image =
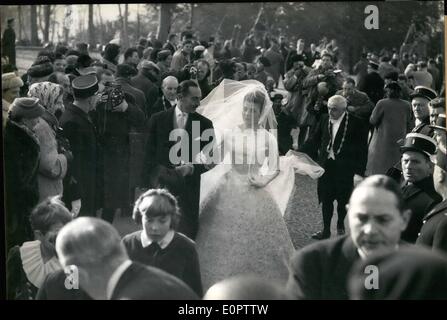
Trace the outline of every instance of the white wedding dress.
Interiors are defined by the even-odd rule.
[[[224,157],[221,163],[201,176],[201,192],[199,230],[196,241],[202,276],[204,291],[217,282],[234,275],[252,273],[285,283],[288,276],[288,261],[294,249],[283,215],[294,186],[295,172],[317,178],[323,174],[323,169],[305,155],[291,151],[285,157],[279,157],[276,137],[264,128],[268,117],[264,117],[264,124],[256,130],[244,128],[240,125],[233,127],[231,132],[222,134],[219,139],[224,146]],[[251,185],[249,181],[249,172],[267,176],[279,169],[279,173],[267,186],[260,188]],[[222,112],[217,120],[207,107],[215,108],[219,105],[206,104],[200,111],[213,121],[216,130],[229,128],[218,127],[222,122]],[[246,93],[245,86],[259,86],[256,81],[240,82],[244,89],[240,94]],[[233,104],[228,104],[225,100],[226,108],[241,108]],[[224,81],[216,90],[223,89],[228,79]],[[234,80],[229,85],[235,86]]]

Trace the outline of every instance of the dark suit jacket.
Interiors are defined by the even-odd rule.
[[[153,106],[152,106],[150,115],[148,116],[150,117],[154,114],[163,111],[165,111],[173,107],[170,103],[165,97],[163,94],[162,96],[158,98],[158,99]]]
[[[434,207],[423,219],[423,225],[420,233],[416,243],[428,246],[434,249],[442,250],[447,254],[447,201],[443,201]]]
[[[337,132],[334,142],[333,151],[338,150],[342,140],[345,124],[348,118],[348,123],[345,140],[339,154],[335,156],[337,171],[341,173],[345,173],[363,175],[366,167],[367,155],[367,139],[368,129],[362,120],[354,116],[346,114],[343,119]],[[327,147],[330,141],[329,129],[328,128],[329,116],[324,114],[313,135],[304,145],[301,150],[308,154],[324,168],[325,168],[328,156]]]
[[[414,133],[418,133],[423,134],[427,136],[432,137],[434,136],[434,130],[428,126],[430,125],[429,118],[428,118],[413,128],[411,132]]]
[[[71,164],[72,175],[77,180],[81,194],[81,199],[82,203],[81,212],[86,215],[95,215],[95,206],[97,183],[96,179],[98,162],[97,133],[91,118],[87,114],[77,107],[71,104],[66,109],[62,115],[60,121],[64,136],[69,140],[73,155],[73,160]]]
[[[401,186],[402,188],[403,196],[406,207],[412,211],[410,220],[406,229],[402,234],[401,238],[408,242],[414,243],[416,240],[421,229],[424,216],[430,212],[436,204],[438,204],[442,200],[440,195],[436,193],[433,183],[433,178],[430,174],[430,176],[414,184],[406,184],[404,181]]]
[[[52,273],[47,276],[38,291],[36,298],[38,300],[92,300],[92,298],[84,291],[80,288],[76,289],[67,289],[65,286],[66,275],[62,269]]]
[[[368,96],[368,95],[361,91],[355,90],[351,96],[345,97],[348,101],[348,106],[352,106],[356,109],[351,113],[359,118],[364,119],[368,122],[371,115],[375,105],[371,101]],[[339,90],[334,94],[343,96],[343,90]]]
[[[197,300],[198,298],[196,294],[185,284],[177,278],[159,269],[148,266],[135,262],[133,262],[127,270],[123,273],[116,286],[112,294],[111,300]]]
[[[348,299],[348,295],[347,282],[350,271],[354,263],[360,259],[357,249],[349,236],[346,235],[341,237],[320,241],[309,245],[295,252],[290,261],[290,271],[287,289],[292,296],[297,299]]]

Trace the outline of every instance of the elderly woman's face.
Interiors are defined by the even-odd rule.
[[[171,221],[172,219],[170,215],[151,217],[147,217],[144,213],[142,216],[142,221],[143,229],[149,239],[153,241],[158,241],[162,240],[170,229],[171,225]]]

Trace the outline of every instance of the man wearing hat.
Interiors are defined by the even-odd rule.
[[[14,18],[10,18],[8,19],[7,20],[7,27],[4,32],[3,35],[1,48],[2,46],[2,56],[6,56],[9,60],[9,64],[13,65],[14,67],[16,64],[16,52],[15,45],[16,37],[14,29]]]
[[[355,80],[349,77],[343,82],[342,89],[336,92],[337,95],[343,96],[347,99],[348,103],[347,111],[360,118],[364,120],[366,124],[369,124],[369,119],[374,108],[374,105],[369,98],[367,94],[356,89]]]
[[[151,113],[151,109],[157,100],[159,96],[159,90],[160,90],[158,85],[159,81],[159,74],[160,70],[158,66],[153,61],[143,60],[139,67],[138,74],[130,79],[130,83],[133,87],[140,90],[144,93],[146,101],[147,107],[145,111],[147,117]]]
[[[364,79],[363,83],[359,86],[359,90],[366,93],[370,99],[375,105],[378,101],[384,97],[384,85],[385,85],[384,81],[378,72],[379,66],[375,61],[370,60],[368,64],[367,72],[368,72]]]
[[[405,204],[407,208],[411,209],[412,213],[410,220],[406,229],[402,234],[402,239],[408,242],[414,243],[422,226],[422,219],[435,205],[441,201],[441,197],[436,192],[433,182],[433,164],[430,159],[430,156],[434,155],[436,150],[436,142],[431,138],[423,134],[417,133],[409,133],[406,137],[403,144],[400,148],[402,154],[401,161],[403,176],[403,181],[401,185]]]
[[[447,136],[446,121],[446,117],[445,113],[443,114],[439,114],[434,124],[430,125],[430,126],[434,131],[435,138],[437,142],[438,146],[438,147],[442,152],[447,153],[447,141],[446,134]]]
[[[410,95],[413,113],[415,118],[415,126],[412,132],[416,133],[420,133],[428,136],[433,138],[433,129],[429,128],[430,122],[430,117],[429,102],[437,97],[437,95],[435,91],[427,87],[421,86],[415,87],[414,92]]]
[[[88,113],[95,109],[97,99],[96,94],[99,89],[98,81],[95,75],[84,75],[76,78],[72,81],[72,88],[74,100],[73,103],[67,106],[65,111],[60,118],[60,124],[64,131],[64,135],[69,141],[72,149],[73,157],[71,168],[73,176],[78,182],[81,195],[82,206],[80,212],[80,216],[95,216],[97,207],[95,202],[97,186],[97,167],[98,155],[96,129]]]
[[[38,203],[39,198],[38,177],[37,179],[40,154],[40,149],[38,140],[32,130],[38,122],[38,118],[46,111],[40,103],[38,98],[16,98],[10,107],[10,113],[6,123],[4,134],[5,196],[6,238],[6,244],[7,250],[16,245],[20,245],[25,241],[29,241],[34,239],[29,220],[29,215],[34,206]]]
[[[159,67],[160,71],[160,75],[162,76],[169,72],[172,60],[172,54],[170,50],[162,50],[157,53],[157,66]]]
[[[17,76],[14,72],[6,73],[2,74],[2,104],[3,130],[5,127],[8,116],[9,108],[13,101],[20,96],[20,89],[24,84],[21,78]]]
[[[442,201],[433,208],[423,219],[423,224],[416,243],[419,244],[428,246],[434,249],[442,250],[447,254],[447,155],[445,152],[438,149],[433,175],[434,188],[442,197]]]

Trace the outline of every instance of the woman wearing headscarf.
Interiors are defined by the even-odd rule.
[[[38,98],[41,103],[46,110],[37,124],[34,129],[40,145],[41,155],[39,166],[38,182],[39,188],[39,201],[41,201],[49,196],[64,195],[64,200],[76,216],[79,211],[80,207],[79,196],[76,196],[76,184],[70,174],[67,175],[70,160],[72,159],[69,143],[62,135],[62,131],[59,126],[57,115],[62,114],[65,109],[63,102],[63,89],[60,85],[49,82],[42,82],[31,85],[28,96]],[[67,190],[63,191],[66,185]]]
[[[56,84],[48,82],[42,82],[31,85],[28,96],[37,98],[46,110],[39,121],[33,129],[38,139],[41,152],[38,174],[39,196],[39,202],[50,196],[62,195],[63,191],[63,180],[67,171],[67,157],[63,153],[59,153],[56,137],[56,131],[59,126],[55,114],[60,113],[64,108],[62,100],[63,96],[63,88]]]

